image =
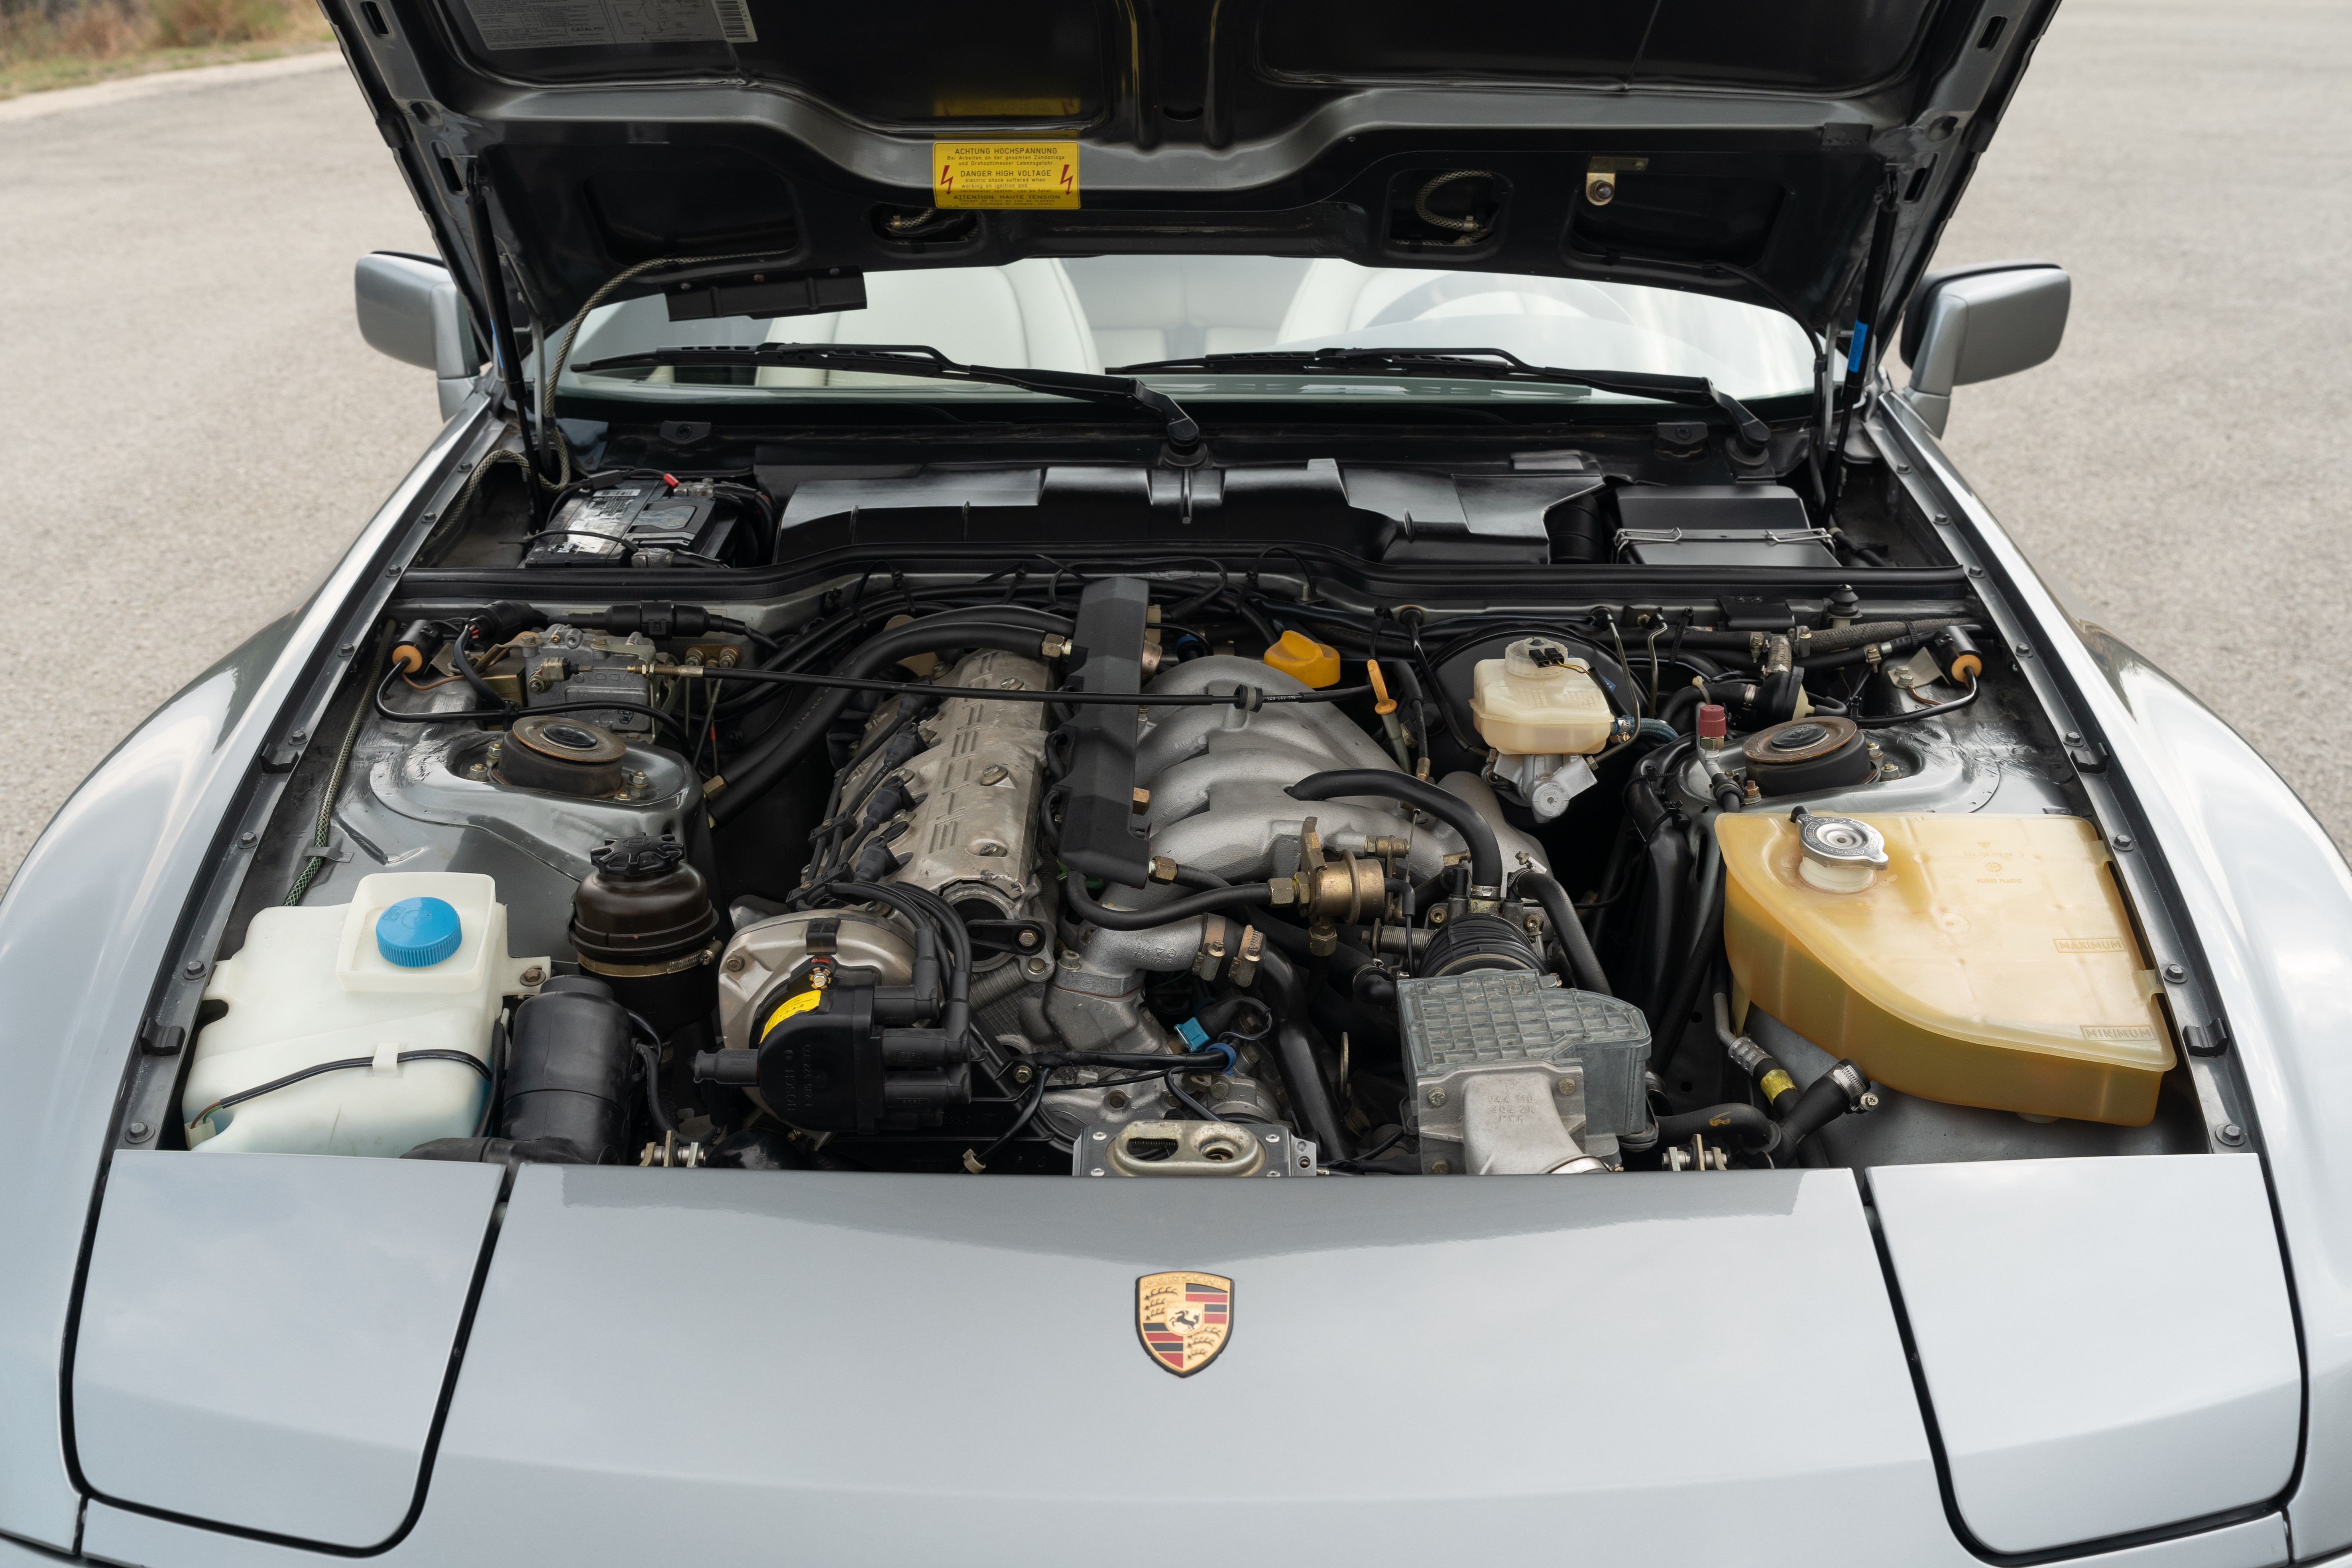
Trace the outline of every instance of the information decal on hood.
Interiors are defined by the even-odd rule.
[[[1077,142],[1014,141],[1011,142],[938,142],[933,144],[933,205],[940,208],[1073,209],[1079,207]]]
[[[486,47],[494,49],[535,49],[563,47],[711,42],[751,43],[758,41],[744,0],[466,0],[468,9]]]

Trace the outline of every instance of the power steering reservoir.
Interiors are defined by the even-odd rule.
[[[2152,971],[2142,956],[2103,845],[2090,823],[2073,817],[1929,814],[1833,817],[1736,812],[1716,819],[1726,874],[1725,940],[1735,978],[1756,1005],[1892,1089],[1940,1101],[2137,1127],[2153,1119],[2161,1078],[2176,1061]]]

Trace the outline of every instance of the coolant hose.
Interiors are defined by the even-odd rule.
[[[1307,1011],[1304,987],[1294,965],[1282,952],[1270,950],[1262,954],[1256,981],[1268,994],[1278,1023],[1275,1034],[1275,1054],[1294,1113],[1314,1134],[1322,1163],[1347,1159],[1350,1152],[1345,1131],[1313,1046],[1301,1025],[1294,1020]]]
[[[823,742],[828,729],[856,693],[849,689],[820,688],[796,720],[782,719],[769,737],[729,766],[723,781],[715,777],[705,787],[712,825],[725,826],[795,768]],[[955,647],[992,648],[1039,657],[1044,635],[1033,626],[977,619],[957,612],[943,612],[887,630],[859,645],[833,674],[865,679],[909,655]]]
[[[1658,1119],[1656,1125],[1662,1145],[1699,1134],[1735,1132],[1749,1149],[1769,1148],[1786,1133],[1762,1111],[1746,1103],[1728,1102]]]
[[[1080,920],[1108,931],[1128,931],[1150,930],[1202,914],[1237,908],[1269,905],[1272,900],[1272,891],[1265,883],[1249,883],[1210,889],[1147,908],[1127,909],[1104,905],[1087,890],[1083,878],[1074,873],[1065,877],[1062,886],[1064,902]]]
[[[1675,1058],[1702,988],[1715,966],[1722,943],[1721,934],[1724,911],[1724,873],[1720,848],[1712,832],[1706,834],[1693,940],[1674,973],[1674,984],[1650,1021],[1653,1037],[1652,1069],[1664,1074]]]
[[[1345,769],[1317,773],[1287,787],[1286,794],[1301,801],[1321,801],[1353,795],[1376,795],[1400,800],[1441,820],[1459,832],[1470,850],[1473,889],[1493,889],[1497,898],[1503,884],[1503,857],[1493,828],[1469,802],[1431,784],[1397,772],[1373,769]]]
[[[1533,897],[1541,907],[1569,960],[1574,982],[1580,989],[1605,995],[1614,994],[1565,889],[1550,875],[1525,870],[1516,879],[1515,890]]]

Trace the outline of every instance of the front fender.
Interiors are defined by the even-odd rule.
[[[2198,946],[2247,1085],[2282,1235],[2303,1338],[2307,1384],[2305,1451],[2288,1510],[2297,1558],[2352,1546],[2352,870],[2320,825],[2280,776],[2222,719],[2088,614],[2074,608],[2030,564],[1899,399],[1885,399],[1874,430],[1892,436],[1947,493],[1988,567],[2000,575],[2015,606],[2041,624],[2047,660],[2105,743],[2179,898],[2185,932]],[[2195,1326],[2184,1324],[2184,1353],[2194,1353]]]
[[[12,1107],[10,1133],[0,1149],[0,1531],[68,1550],[75,1544],[80,1500],[67,1466],[59,1378],[72,1292],[131,1052],[162,973],[186,936],[194,899],[235,845],[236,824],[253,797],[258,755],[278,733],[281,716],[323,667],[355,601],[414,548],[417,509],[480,431],[488,406],[480,403],[446,428],[310,597],[205,672],[138,727],[70,796],[27,854],[0,903],[0,1101]]]

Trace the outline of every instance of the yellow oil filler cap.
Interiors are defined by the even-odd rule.
[[[1309,688],[1321,689],[1336,685],[1341,675],[1341,658],[1337,649],[1293,629],[1284,631],[1276,644],[1264,651],[1263,663],[1297,679]]]
[[[1801,816],[1751,812],[1722,815],[1715,822],[1726,875],[1724,937],[1735,978],[1754,1004],[1833,1055],[1850,1058],[1874,1079],[1906,1093],[1950,1103],[2138,1127],[2153,1120],[2160,1081],[2176,1057],[2157,996],[2162,986],[2141,953],[2104,846],[2090,823],[2073,817],[1937,814]]]

